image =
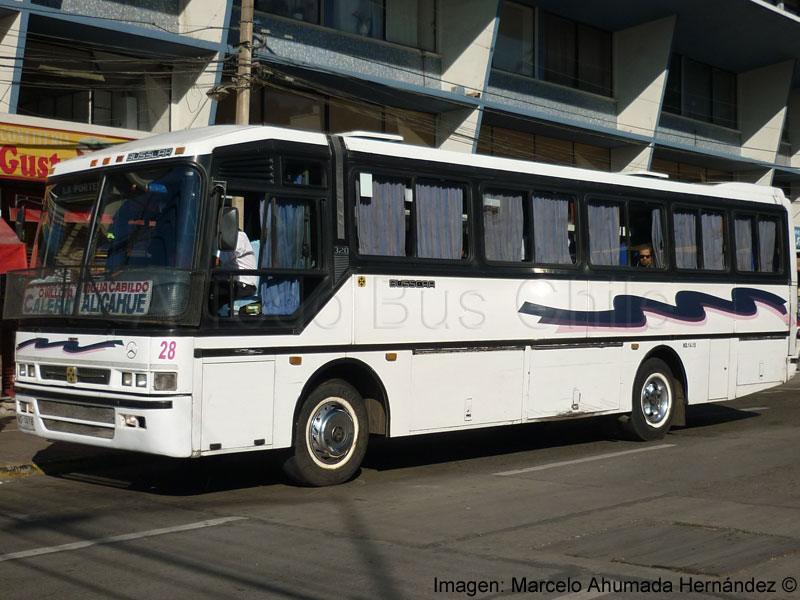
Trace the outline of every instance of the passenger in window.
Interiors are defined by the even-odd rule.
[[[257,270],[257,259],[248,236],[240,229],[237,236],[237,243],[235,251],[218,251],[217,266],[222,269],[231,270]],[[258,275],[237,275],[234,279],[234,299],[244,298],[255,295],[257,289]],[[218,301],[221,306],[230,302],[230,292],[226,282],[220,283],[218,293]]]
[[[654,264],[653,261],[652,250],[649,245],[645,245],[639,250],[637,266],[642,267],[649,268],[653,268]]]

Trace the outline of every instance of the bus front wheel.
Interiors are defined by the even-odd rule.
[[[344,380],[334,379],[325,382],[312,391],[302,404],[295,427],[294,454],[285,462],[284,469],[288,476],[298,483],[313,486],[327,486],[342,483],[350,479],[357,471],[365,454],[369,435],[365,404],[358,391]]]
[[[634,382],[632,400],[632,409],[627,425],[628,432],[631,437],[643,441],[650,441],[660,439],[666,434],[670,427],[675,405],[675,385],[672,373],[668,365],[659,358],[650,358],[641,365]]]

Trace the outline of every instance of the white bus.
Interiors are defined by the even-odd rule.
[[[684,421],[686,405],[732,399],[788,381],[795,373],[797,283],[787,200],[777,188],[735,183],[699,185],[416,147],[380,134],[327,135],[267,127],[219,126],[155,136],[58,164],[49,182],[44,218],[37,235],[33,269],[10,275],[4,316],[16,321],[16,400],[20,429],[45,438],[179,457],[193,457],[263,449],[289,449],[286,472],[307,485],[329,485],[350,479],[360,466],[370,434],[390,437],[618,413],[633,437],[652,441]],[[251,241],[257,269],[239,270],[215,266],[216,250],[232,251],[239,229]],[[247,276],[254,285],[244,297],[238,284]]]

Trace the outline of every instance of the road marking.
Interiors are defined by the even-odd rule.
[[[246,520],[246,517],[226,517],[178,526],[133,533],[66,544],[0,555],[0,562],[8,561],[73,550],[81,549],[98,545],[116,543],[143,538],[204,528],[211,527],[233,521]]]
[[[738,410],[745,411],[760,411],[769,410],[770,408],[771,407],[763,406],[759,406],[755,407],[752,407],[742,408]]]
[[[661,445],[651,446],[643,448],[604,454],[567,461],[556,462],[542,465],[509,471],[495,473],[492,475],[501,476],[508,476],[531,472],[540,471],[565,466],[600,460],[644,452],[669,448],[676,446],[673,444],[663,444]]]

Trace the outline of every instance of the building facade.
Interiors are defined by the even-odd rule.
[[[241,0],[0,0],[1,67],[6,75],[0,79],[0,211],[9,222],[20,218],[34,226],[49,164],[101,145],[165,131],[234,121],[236,90],[250,88],[249,121],[326,132],[368,130],[401,134],[409,143],[614,171],[657,171],[687,182],[747,181],[780,187],[794,201],[800,200],[800,27],[798,0],[667,0],[594,2],[575,0],[254,0],[253,66],[248,76],[237,75]],[[800,201],[794,219],[800,227]]]
[[[580,166],[608,171],[658,171],[680,180],[698,182],[745,181],[780,187],[793,200],[800,198],[800,24],[798,1],[730,0],[669,0],[593,2],[574,0],[255,0],[254,58],[250,120],[329,132],[364,129],[403,134],[407,141],[444,148]],[[216,122],[233,122],[233,102],[226,98],[217,107]],[[227,70],[222,79],[235,89],[238,80]],[[235,4],[231,23],[239,21],[239,2]],[[800,226],[800,203],[795,222]]]
[[[220,60],[229,52],[226,29],[231,10],[228,3],[211,0],[138,0],[127,2],[108,0],[0,0],[0,149],[0,213],[28,243],[29,249],[40,213],[45,179],[53,164],[100,147],[174,129],[211,124],[214,103],[206,94],[223,72]]]

